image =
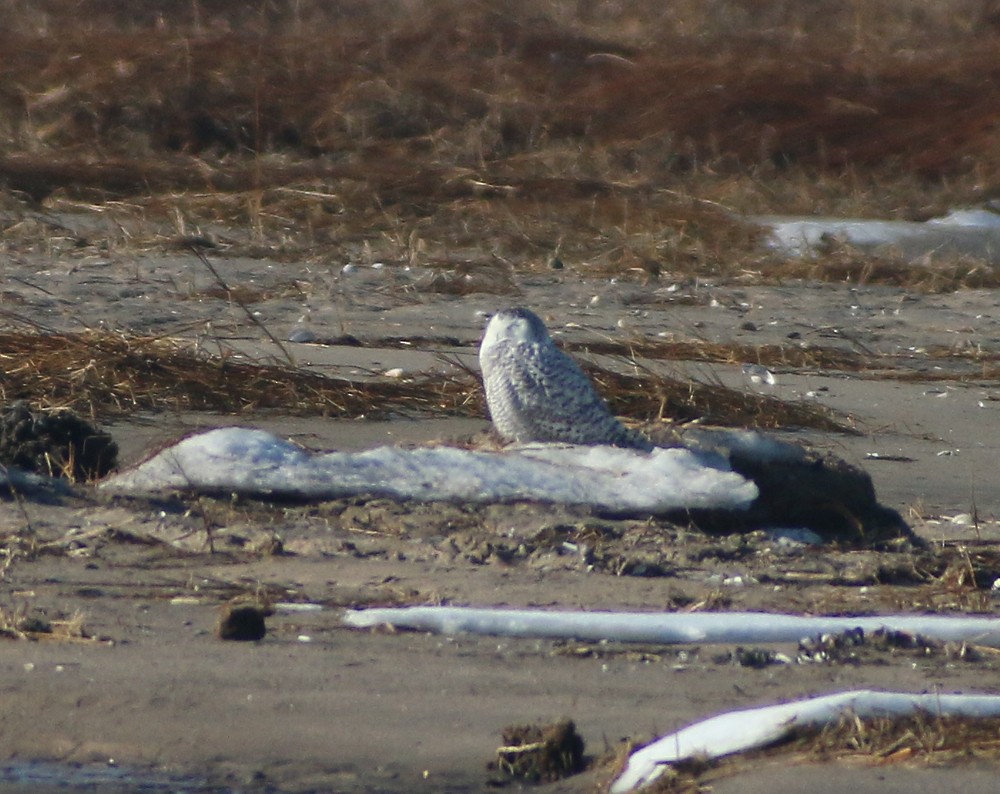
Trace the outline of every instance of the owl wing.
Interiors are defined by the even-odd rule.
[[[523,392],[530,396],[530,406],[526,405],[540,434],[549,439],[585,443],[611,443],[624,428],[610,412],[588,378],[574,360],[552,344],[526,355],[522,351],[517,358],[522,366],[520,376],[525,387]]]

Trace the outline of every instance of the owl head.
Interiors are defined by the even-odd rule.
[[[543,321],[533,312],[525,307],[503,309],[494,314],[488,323],[480,349],[488,349],[500,343],[521,344],[544,344],[550,341],[550,337]]]

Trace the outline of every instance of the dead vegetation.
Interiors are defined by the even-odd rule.
[[[497,759],[494,766],[506,776],[524,779],[532,783],[551,782],[578,773],[584,769],[584,742],[578,733],[572,720],[565,719],[549,725],[510,725],[502,730],[503,745],[497,751]]]
[[[393,412],[460,413],[463,406],[479,397],[463,393],[457,381],[415,382],[396,381],[356,382],[335,379],[279,364],[264,364],[230,358],[213,358],[197,354],[190,346],[158,337],[134,338],[97,332],[74,335],[3,334],[0,339],[3,361],[17,363],[7,368],[2,390],[4,400],[29,399],[46,407],[63,405],[91,416],[109,416],[143,410],[205,410],[236,414],[275,408],[292,415],[383,416]]]
[[[885,763],[896,763],[919,760],[929,765],[943,765],[973,758],[996,758],[1000,749],[1000,721],[993,719],[946,718],[927,713],[919,713],[910,717],[861,719],[854,715],[846,714],[836,723],[810,736],[806,735],[793,739],[789,749],[793,752],[809,752],[818,760],[835,757],[866,757]]]
[[[94,638],[85,628],[83,614],[76,613],[69,617],[57,618],[49,618],[43,613],[31,610],[23,603],[8,607],[0,607],[0,638],[38,641],[47,640],[69,642],[107,642],[106,638]]]
[[[91,417],[108,417],[143,410],[204,410],[233,414],[276,409],[285,414],[376,418],[394,415],[485,416],[481,385],[475,373],[467,369],[396,379],[361,378],[354,380],[333,378],[283,364],[254,362],[237,357],[209,357],[173,340],[156,337],[139,338],[93,331],[77,335],[13,333],[0,334],[0,362],[6,372],[0,391],[2,401],[27,400],[42,408],[68,407]],[[732,390],[721,385],[684,382],[646,372],[624,374],[590,365],[588,372],[615,412],[642,423],[703,420],[716,424],[767,428],[806,427],[853,433],[851,426],[820,405],[784,402],[770,396]]]
[[[145,232],[130,229],[128,245],[170,246],[174,232],[215,240],[206,230],[224,226],[223,248],[253,255],[350,258],[365,242],[382,262],[434,261],[458,246],[494,251],[519,271],[538,269],[555,251],[583,273],[651,278],[693,274],[741,278],[814,278],[896,283],[932,290],[993,283],[994,277],[971,262],[913,274],[891,262],[873,267],[868,257],[841,251],[827,263],[782,263],[758,248],[756,234],[737,220],[745,212],[820,212],[919,219],[993,195],[1000,167],[993,131],[1000,91],[987,77],[1000,66],[1000,11],[984,0],[866,3],[639,3],[613,7],[558,0],[546,4],[430,3],[282,2],[247,6],[226,0],[179,5],[158,12],[112,4],[58,0],[7,0],[0,48],[11,54],[0,66],[0,183],[6,186],[4,226],[17,222],[27,204],[73,212],[88,208],[145,223]],[[467,283],[440,278],[435,288],[460,294]]]

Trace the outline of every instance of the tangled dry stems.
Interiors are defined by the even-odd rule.
[[[159,337],[133,337],[96,331],[77,334],[0,333],[0,362],[6,375],[0,386],[0,400],[28,400],[42,408],[68,407],[97,419],[140,410],[206,410],[237,415],[278,408],[285,414],[376,418],[396,415],[485,416],[481,385],[473,370],[457,368],[451,375],[436,373],[404,379],[339,379],[279,364],[264,364],[234,357],[211,358],[192,350],[191,345]],[[587,369],[615,412],[643,422],[705,420],[715,424],[761,427],[807,427],[850,432],[850,427],[822,407],[781,401],[769,396],[737,391],[718,385],[680,381],[646,372],[624,374],[591,365]]]

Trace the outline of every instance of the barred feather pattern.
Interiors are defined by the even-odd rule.
[[[498,311],[489,321],[479,352],[487,403],[494,426],[503,438],[518,442],[559,442],[586,445],[607,445],[648,450],[653,446],[643,436],[628,429],[613,415],[576,362],[554,344],[543,321],[526,307]]]

